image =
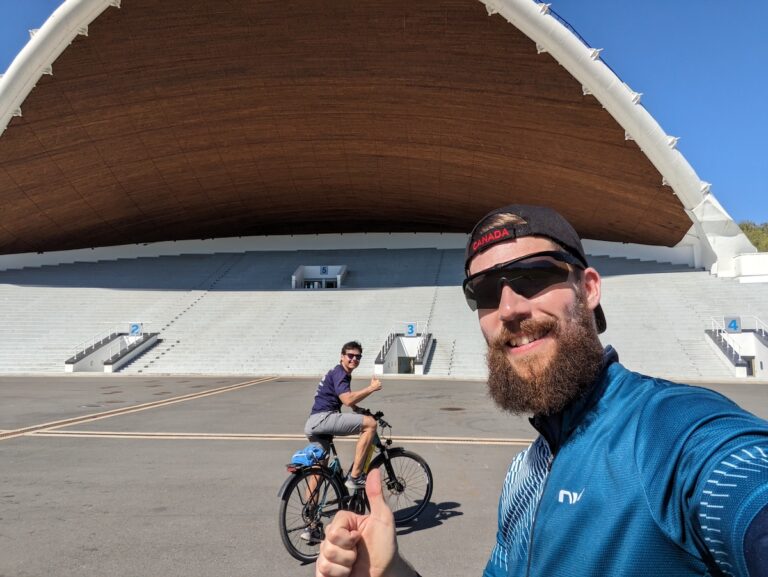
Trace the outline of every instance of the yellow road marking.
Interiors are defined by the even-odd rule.
[[[75,430],[60,431],[38,430],[26,434],[31,436],[54,437],[131,439],[193,440],[218,440],[275,441],[306,441],[306,436],[297,434],[226,434],[198,433],[144,432],[93,431]],[[508,445],[526,446],[531,443],[532,439],[475,438],[471,437],[418,437],[405,436],[392,438],[394,443],[423,444],[459,444],[482,445]],[[348,437],[335,437],[334,442],[357,442],[356,435]]]
[[[51,422],[13,430],[0,431],[0,440],[8,439],[43,431],[47,431],[84,422],[89,422],[164,406],[196,399],[235,390],[270,381],[278,377],[266,377],[204,391],[127,407]]]

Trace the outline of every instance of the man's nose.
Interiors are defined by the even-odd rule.
[[[529,300],[515,292],[508,284],[504,283],[501,288],[500,300],[498,310],[499,318],[504,321],[519,320],[523,318],[527,318],[531,316],[531,304]]]

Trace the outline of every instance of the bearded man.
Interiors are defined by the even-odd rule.
[[[610,347],[603,348],[597,335],[607,327],[601,304],[601,276],[588,263],[578,234],[560,214],[546,207],[511,205],[487,214],[472,231],[466,250],[464,293],[469,306],[478,312],[480,326],[488,345],[489,393],[500,407],[515,414],[529,414],[539,437],[514,459],[507,474],[500,499],[497,537],[483,577],[536,576],[664,576],[679,577],[721,575],[768,577],[768,424],[712,391],[668,382],[631,372],[618,362],[618,354]],[[381,496],[377,472],[373,471],[366,489],[372,509],[367,517],[340,511],[326,532],[316,570],[318,577],[412,577],[419,574],[398,554],[392,517]]]

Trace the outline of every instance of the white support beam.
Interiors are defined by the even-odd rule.
[[[30,30],[30,40],[13,60],[5,74],[0,79],[0,137],[6,129],[12,117],[21,115],[21,109],[24,101],[36,85],[43,74],[52,74],[52,64],[78,35],[87,35],[88,25],[100,15],[103,11],[111,6],[120,8],[120,0],[65,0],[51,15],[40,29]]]
[[[701,260],[695,265],[708,268],[715,274],[732,276],[734,258],[738,255],[757,252],[754,247],[706,186],[707,194],[703,193],[703,184],[694,170],[676,147],[679,139],[665,133],[656,121],[640,103],[641,93],[631,90],[601,59],[601,50],[587,46],[581,39],[538,3],[532,0],[480,0],[488,7],[493,6],[493,13],[498,13],[535,43],[538,50],[547,52],[581,84],[583,95],[592,94],[625,131],[627,137],[633,139],[662,176],[665,184],[669,185],[692,220],[692,229],[685,238],[695,238],[700,245],[697,253]]]

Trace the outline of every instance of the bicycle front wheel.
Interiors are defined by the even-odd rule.
[[[344,492],[335,477],[327,469],[316,467],[304,469],[297,473],[286,489],[282,497],[279,514],[279,521],[281,538],[285,547],[292,556],[300,561],[313,562],[319,554],[319,546],[324,538],[324,529],[342,506]]]
[[[387,458],[383,453],[377,456],[372,462],[370,468],[381,468],[382,493],[393,513],[397,525],[403,524],[413,520],[426,508],[432,493],[433,485],[433,479],[431,471],[427,463],[421,456],[401,448],[387,449]]]

